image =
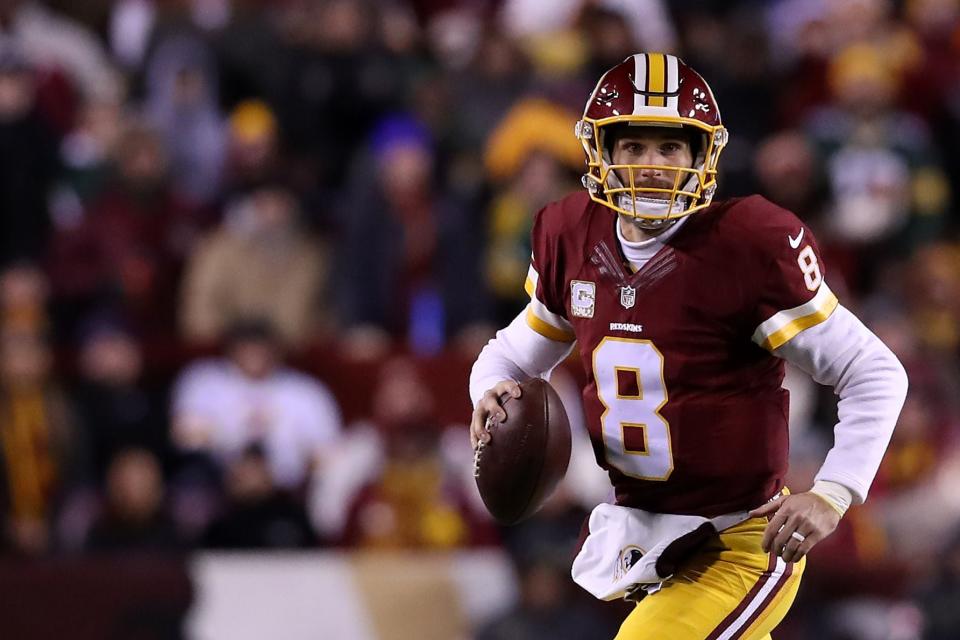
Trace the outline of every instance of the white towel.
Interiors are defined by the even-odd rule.
[[[736,512],[709,519],[704,517],[653,513],[638,509],[600,503],[591,513],[589,521],[589,535],[572,565],[572,576],[575,582],[596,597],[603,600],[613,600],[635,592],[638,587],[653,592],[676,570],[677,566],[698,546],[721,531],[747,519],[749,511]]]

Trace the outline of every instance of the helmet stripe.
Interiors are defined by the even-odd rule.
[[[653,53],[648,55],[649,73],[649,81],[647,87],[648,92],[651,94],[648,98],[648,106],[662,107],[666,107],[666,99],[664,95],[666,87],[666,68],[664,54],[660,53]]]
[[[636,88],[646,90],[647,86],[647,67],[645,54],[636,54],[633,56],[635,65],[633,83]],[[638,91],[634,91],[634,105],[633,114],[640,113],[646,105],[646,95]]]
[[[669,96],[666,102],[666,106],[677,111],[679,110],[679,99],[678,95],[679,85],[679,79],[678,58],[673,55],[666,55],[667,66],[666,73],[666,83],[667,91]]]

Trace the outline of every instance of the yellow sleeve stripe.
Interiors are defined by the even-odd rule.
[[[532,308],[528,306],[526,314],[526,320],[528,325],[536,332],[546,338],[556,341],[569,343],[574,341],[575,337],[572,333],[562,330],[546,322],[534,314]]]
[[[528,276],[525,281],[524,288],[529,297],[533,298],[535,293],[535,285],[532,279]]]
[[[782,346],[802,331],[826,320],[833,312],[838,305],[838,298],[823,284],[815,297],[809,302],[787,312],[781,312],[774,317],[783,315],[789,318],[785,324],[778,323],[777,328],[769,333],[760,331],[766,323],[759,328],[754,336],[754,341],[767,350],[772,351]]]

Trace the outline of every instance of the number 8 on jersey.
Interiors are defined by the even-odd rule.
[[[609,337],[603,339],[593,352],[593,367],[599,400],[604,408],[601,418],[604,448],[607,461],[623,473],[634,478],[663,481],[668,479],[673,469],[669,424],[658,412],[668,400],[663,374],[663,356],[650,340]]]

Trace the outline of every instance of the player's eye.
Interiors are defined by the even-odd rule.
[[[667,142],[661,145],[661,152],[665,154],[671,154],[678,153],[681,149],[681,145],[676,142]]]

